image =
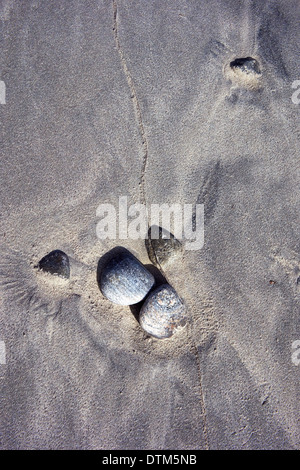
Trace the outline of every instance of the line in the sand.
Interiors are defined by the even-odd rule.
[[[145,188],[145,174],[148,158],[148,144],[143,122],[141,110],[137,96],[133,79],[129,69],[122,49],[120,43],[118,31],[118,22],[117,18],[118,14],[118,8],[116,0],[113,0],[113,12],[114,24],[113,28],[116,46],[119,54],[124,72],[131,94],[135,110],[138,123],[139,131],[141,138],[143,150],[143,161],[139,186],[140,186],[140,198],[142,203],[146,205]],[[200,399],[203,417],[203,430],[206,449],[209,449],[206,413],[202,386],[200,362],[199,354],[194,340],[192,338],[192,342],[197,364]],[[163,274],[164,274],[163,270],[159,262],[158,263]]]
[[[139,183],[141,204],[146,204],[145,189],[145,173],[147,164],[148,156],[148,144],[144,126],[142,116],[141,108],[138,100],[136,91],[133,79],[125,58],[124,52],[120,44],[118,29],[118,8],[116,0],[113,0],[113,13],[114,23],[113,28],[115,39],[116,46],[120,57],[123,69],[131,94],[135,110],[143,151],[143,158],[140,181]]]

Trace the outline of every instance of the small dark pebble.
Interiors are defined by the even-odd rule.
[[[65,253],[60,250],[54,250],[45,256],[40,260],[38,264],[38,268],[53,275],[57,275],[63,278],[68,279],[70,276],[70,269],[69,258]]]
[[[174,237],[174,235],[161,227],[157,226],[151,226],[148,231],[148,237],[145,241],[145,244],[148,254],[150,260],[154,265],[159,267],[164,264],[177,252],[181,251],[183,248],[181,242]]]
[[[238,58],[231,62],[230,63],[230,67],[233,69],[237,69],[237,68],[244,72],[248,74],[253,73],[258,75],[262,74],[258,63],[257,60],[250,57],[245,57],[247,58]]]

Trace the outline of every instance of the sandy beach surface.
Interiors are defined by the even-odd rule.
[[[6,85],[0,106],[0,202],[0,449],[300,449],[300,259],[299,216],[300,154],[299,149],[300,73],[300,5],[298,0],[217,0],[81,1],[1,0],[0,5],[0,81]],[[130,307],[113,304],[101,294],[97,281],[98,260],[117,245],[130,250],[144,265],[151,265],[143,239],[99,239],[96,234],[98,205],[106,203],[118,207],[120,197],[126,197],[130,204],[204,204],[204,246],[197,250],[184,249],[170,257],[162,272],[187,305],[188,324],[169,339],[159,340],[144,333]],[[64,279],[36,269],[39,260],[56,248],[66,253],[70,260],[70,279]]]

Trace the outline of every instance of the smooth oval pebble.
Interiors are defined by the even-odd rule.
[[[153,286],[155,282],[153,275],[144,267],[136,257],[129,252],[124,252],[116,255],[111,259],[107,263],[102,270],[100,278],[100,288],[102,293],[106,298],[115,303],[121,305],[133,305],[143,300]]]
[[[140,312],[139,321],[142,328],[149,334],[160,339],[167,338],[173,335],[177,328],[185,325],[186,321],[186,313],[184,304],[174,289],[169,284],[163,284],[153,291],[148,297],[142,307]]]
[[[38,265],[39,269],[49,273],[55,275],[68,279],[70,276],[70,271],[69,258],[65,253],[60,250],[54,250],[45,256],[39,261]]]

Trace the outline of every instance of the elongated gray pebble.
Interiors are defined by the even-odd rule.
[[[142,328],[149,334],[160,339],[167,338],[173,335],[178,328],[184,326],[186,322],[186,314],[185,305],[176,292],[169,284],[163,284],[153,291],[145,301],[140,312],[139,321]]]
[[[106,298],[115,303],[121,305],[133,305],[143,300],[153,286],[155,282],[153,275],[148,271],[136,257],[127,251],[125,252],[119,253],[109,260],[102,270],[100,280],[100,288],[102,293]]]

